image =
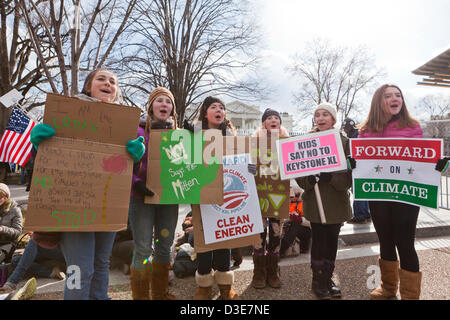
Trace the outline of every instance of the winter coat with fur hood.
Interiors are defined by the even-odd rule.
[[[22,231],[22,223],[23,219],[21,211],[16,202],[12,201],[10,205],[6,208],[0,207],[0,224],[1,228],[0,235],[0,242],[10,242],[16,240],[20,235]]]

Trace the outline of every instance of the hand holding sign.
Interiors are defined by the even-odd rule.
[[[450,157],[446,157],[442,159],[439,159],[436,164],[435,170],[436,170],[442,173],[446,171],[448,167],[449,163]]]
[[[39,123],[41,124],[38,124],[34,127],[33,128],[30,133],[30,140],[33,145],[37,151],[37,149],[39,144],[43,141],[54,136],[56,132],[54,128],[53,127],[49,125],[44,123]]]

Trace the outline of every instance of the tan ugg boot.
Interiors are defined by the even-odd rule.
[[[400,295],[402,300],[419,300],[421,291],[421,286],[422,272],[413,272],[405,270],[400,268],[399,270],[400,284]]]
[[[130,266],[130,283],[132,294],[133,300],[150,300],[150,284],[151,274],[150,265],[146,265],[144,269],[140,270],[134,268]]]
[[[270,255],[270,254],[266,256],[267,282],[271,288],[280,288],[281,286],[280,272],[280,268],[278,264],[279,260],[279,256],[277,255]]]
[[[175,296],[169,293],[168,288],[170,263],[165,264],[161,264],[154,261],[152,263],[151,287],[151,292],[152,300],[176,300]]]
[[[214,275],[215,280],[218,285],[220,291],[220,295],[219,299],[224,300],[238,300],[240,299],[237,293],[232,289],[232,285],[234,281],[234,272],[232,271],[224,272],[216,271]]]
[[[251,283],[253,287],[257,289],[261,289],[265,287],[266,285],[266,279],[267,275],[266,268],[266,256],[262,255],[253,255],[253,261],[254,265],[252,283]]]
[[[379,287],[374,290],[370,294],[371,300],[381,300],[396,299],[396,297],[399,285],[399,261],[389,261],[379,258],[379,263],[381,274],[381,283]]]
[[[195,278],[197,285],[197,289],[194,295],[194,300],[210,300],[211,298],[212,286],[214,283],[214,273],[211,269],[211,273],[204,275],[199,274],[196,270]]]

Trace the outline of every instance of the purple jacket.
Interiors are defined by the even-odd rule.
[[[382,132],[374,132],[367,130],[364,132],[359,131],[358,138],[391,138],[389,137],[396,138],[402,138],[400,137],[409,138],[423,138],[423,132],[419,123],[414,128],[406,127],[401,129],[397,128],[399,120],[389,122]]]
[[[145,140],[144,142],[145,148],[145,152],[141,159],[141,161],[137,163],[134,163],[133,170],[131,197],[138,199],[144,200],[144,197],[140,194],[136,192],[134,186],[136,182],[141,181],[146,182],[147,175],[148,155],[148,151],[149,147],[148,143],[149,137],[149,132],[145,133],[145,122],[142,122],[139,124],[137,136],[143,136]],[[154,121],[152,124],[152,129],[172,129],[174,125],[170,122],[158,122]]]
[[[139,181],[146,183],[147,174],[148,152],[148,143],[149,135],[148,131],[144,136],[145,130],[145,125],[141,123],[138,128],[138,132],[137,137],[142,136],[145,138],[144,144],[145,146],[145,152],[142,157],[140,162],[134,163],[133,170],[132,184],[131,193],[131,197],[138,199],[143,199],[144,197],[135,191],[134,184]]]

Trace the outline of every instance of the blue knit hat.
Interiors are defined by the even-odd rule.
[[[282,120],[279,112],[273,109],[269,108],[267,108],[264,112],[262,116],[262,122],[264,123],[266,119],[270,116],[274,115],[278,117],[280,120],[280,125],[282,121]]]

